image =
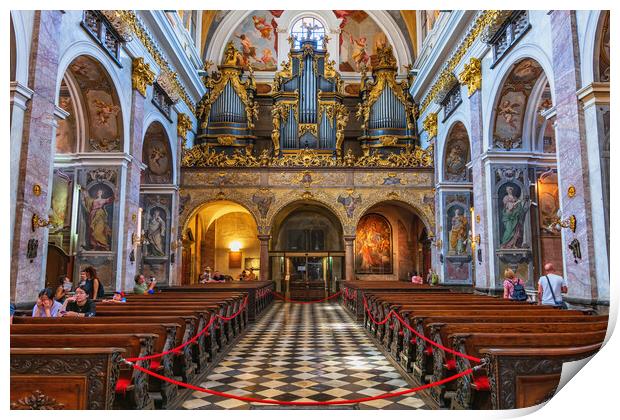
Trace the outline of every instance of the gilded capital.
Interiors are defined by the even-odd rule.
[[[438,122],[437,113],[429,113],[425,120],[423,122],[423,129],[427,132],[429,140],[435,137],[436,137],[438,129]]]
[[[192,122],[191,118],[187,115],[183,113],[179,113],[177,116],[177,135],[183,139],[187,139],[187,134],[188,130],[191,130],[192,126]]]
[[[464,69],[459,75],[459,79],[460,83],[466,85],[468,89],[468,96],[471,96],[477,90],[481,88],[481,63],[478,58],[472,57],[469,63],[464,65]]]
[[[155,79],[155,73],[150,69],[150,65],[144,61],[145,58],[139,57],[132,60],[132,87],[146,97],[146,91],[147,85],[152,85]]]

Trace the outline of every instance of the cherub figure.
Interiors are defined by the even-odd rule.
[[[97,114],[96,112],[97,117],[96,121],[99,125],[103,125],[107,123],[111,115],[112,116],[116,116],[120,110],[120,107],[111,103],[109,104],[98,99],[94,99],[93,102],[97,109]]]
[[[498,109],[498,113],[505,121],[511,128],[517,129],[515,122],[515,118],[519,113],[518,109],[521,105],[517,103],[512,103],[508,100],[504,100],[501,104]]]

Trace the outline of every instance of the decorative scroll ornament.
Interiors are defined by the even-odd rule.
[[[184,140],[188,139],[187,138],[187,132],[192,129],[192,122],[191,118],[187,115],[183,113],[178,113],[177,118],[177,135]]]
[[[409,147],[399,153],[392,153],[382,154],[377,151],[369,152],[360,157],[356,157],[349,148],[342,160],[326,154],[320,154],[310,149],[303,149],[296,153],[286,154],[279,158],[269,156],[268,152],[265,150],[257,157],[248,152],[236,150],[231,154],[210,149],[208,145],[202,144],[193,147],[185,151],[182,162],[183,167],[316,167],[340,167],[415,168],[429,168],[433,166],[433,148],[423,149],[419,147]]]
[[[133,38],[131,28],[124,19],[123,20],[119,11],[111,10],[100,10],[101,14],[107,19],[110,24],[121,38],[122,38],[124,42],[131,42]]]
[[[439,88],[436,96],[434,102],[438,104],[441,104],[454,87],[459,84],[459,81],[453,73],[449,72],[442,76],[438,82],[439,84]]]
[[[44,394],[39,390],[35,390],[32,394],[28,396],[11,403],[10,408],[13,410],[56,410],[65,409],[65,405],[59,402],[53,398],[49,397]]]
[[[173,103],[177,103],[179,101],[180,97],[174,85],[174,81],[177,77],[176,73],[169,70],[163,70],[157,78],[157,83],[168,96],[172,101]]]
[[[471,96],[477,90],[481,88],[481,83],[482,79],[481,74],[481,63],[478,58],[472,57],[469,63],[464,65],[464,69],[459,75],[459,81],[463,84],[467,86],[468,90],[468,96]]]
[[[437,136],[438,126],[438,122],[437,113],[429,113],[423,123],[423,127],[424,131],[426,131],[428,135],[428,138],[431,139]]]
[[[499,31],[503,25],[513,12],[513,10],[490,10],[485,19],[485,23],[486,25],[481,34],[481,40],[485,43],[490,43],[493,38]]]
[[[292,77],[291,62],[291,53],[288,54],[289,60],[288,62],[282,61],[281,66],[281,70],[277,71],[275,75],[273,87],[273,91],[279,91],[284,81],[288,80]]]
[[[146,97],[146,89],[148,85],[152,85],[155,79],[155,73],[150,69],[150,65],[146,63],[143,57],[139,57],[132,60],[132,87],[137,90],[142,96]]]

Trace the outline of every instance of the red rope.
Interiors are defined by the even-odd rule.
[[[218,317],[219,318],[225,321],[229,321],[233,319],[239,315],[247,305],[248,297],[247,299],[247,295],[243,303],[238,312],[231,316],[227,318],[217,314],[211,318],[209,322],[203,329],[190,339],[186,342],[172,349],[160,353],[147,356],[139,357],[127,358],[126,360],[129,362],[134,362],[159,358],[166,355],[173,353],[178,353],[182,349],[188,345],[192,343],[197,341],[199,337],[207,331],[215,321]]]
[[[164,381],[189,389],[206,393],[217,396],[248,402],[294,406],[332,405],[336,405],[353,404],[382,399],[390,398],[400,396],[443,384],[470,374],[474,371],[474,368],[470,368],[462,372],[435,382],[397,392],[386,393],[375,396],[368,397],[351,400],[317,402],[303,401],[282,401],[239,396],[200,387],[172,379],[156,373],[137,365],[132,364],[133,367],[149,375]]]
[[[334,298],[338,296],[344,292],[340,291],[334,294],[323,299],[312,301],[296,301],[286,297],[274,291],[271,291],[272,294],[286,302],[292,303],[305,304],[311,304],[323,302]]]
[[[379,322],[376,321],[370,312],[367,302],[366,297],[364,297],[363,301],[365,309],[369,317],[374,323],[379,325],[383,324],[389,320],[392,315],[396,317],[401,323],[401,324],[415,335],[432,345],[441,349],[456,356],[462,357],[469,360],[478,363],[482,362],[479,358],[465,354],[444,346],[426,337],[418,332],[412,327],[397,313],[393,310],[391,310],[383,321]]]

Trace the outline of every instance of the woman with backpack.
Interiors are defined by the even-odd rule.
[[[504,293],[503,298],[505,299],[517,301],[527,301],[527,295],[525,289],[523,280],[515,276],[514,270],[507,268],[504,273],[505,279],[503,285],[504,289]]]

